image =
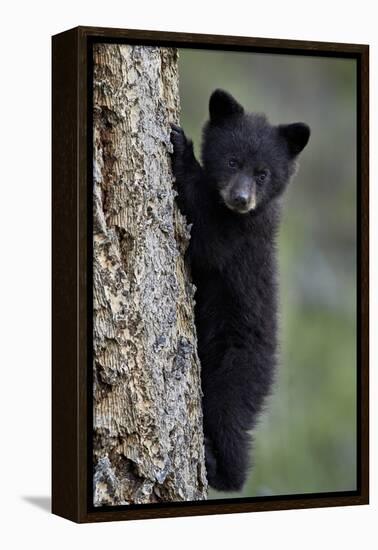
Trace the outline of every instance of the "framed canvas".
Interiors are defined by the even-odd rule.
[[[369,48],[364,45],[82,27],[52,37],[53,205],[52,512],[77,522],[87,522],[367,504],[369,491],[368,434],[368,302]]]

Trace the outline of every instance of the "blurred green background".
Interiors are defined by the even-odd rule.
[[[299,172],[287,192],[279,244],[281,301],[281,360],[274,389],[256,430],[253,454],[254,467],[242,493],[226,494],[211,491],[210,498],[291,494],[352,490],[356,488],[356,61],[346,59],[181,49],[179,63],[181,103],[182,107],[181,125],[194,142],[196,152],[199,157],[202,124],[207,118],[209,96],[216,87],[224,88],[235,96],[248,111],[265,112],[273,124],[303,121],[310,125],[312,132],[310,143],[301,155]]]

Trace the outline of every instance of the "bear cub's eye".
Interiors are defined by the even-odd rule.
[[[256,179],[258,183],[261,183],[266,179],[268,175],[268,171],[266,170],[262,170],[256,174]]]
[[[229,166],[229,167],[233,168],[237,168],[239,165],[238,160],[234,158],[230,158],[228,162]]]

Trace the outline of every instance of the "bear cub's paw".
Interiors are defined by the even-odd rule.
[[[171,124],[171,133],[170,138],[173,145],[173,152],[171,155],[173,172],[175,177],[181,180],[186,181],[191,172],[194,161],[192,141],[187,138],[183,130],[177,124]]]
[[[205,451],[205,457],[207,476],[208,481],[211,486],[212,482],[216,479],[217,466],[217,462],[212,442],[208,437],[204,437]]]
[[[170,138],[174,148],[174,155],[179,155],[184,153],[189,144],[189,142],[185,135],[184,131],[178,125],[171,123],[171,133]]]

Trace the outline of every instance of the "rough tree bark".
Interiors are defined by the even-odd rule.
[[[189,239],[186,223],[175,205],[170,160],[169,122],[178,122],[179,112],[177,50],[168,48],[99,44],[94,47],[94,252],[93,256],[94,326],[94,505],[107,505],[205,499],[207,494],[203,441],[200,378],[193,315],[193,290],[182,257]]]

